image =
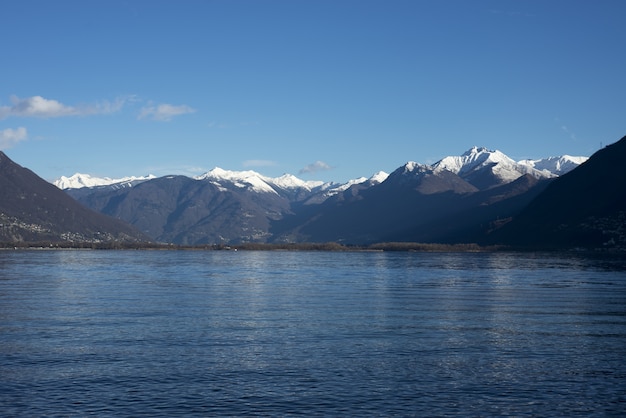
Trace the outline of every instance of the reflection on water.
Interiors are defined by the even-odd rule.
[[[626,412],[626,271],[622,259],[536,254],[476,254],[157,251],[0,251],[0,414],[30,416],[53,415],[287,415],[297,413],[313,415],[619,415]]]

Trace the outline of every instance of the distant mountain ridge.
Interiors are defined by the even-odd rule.
[[[469,150],[460,156],[453,156],[446,157],[433,165],[436,170],[447,170],[456,174],[478,188],[483,189],[493,187],[514,181],[523,175],[528,174],[536,178],[551,178],[558,175],[548,170],[542,171],[537,170],[530,165],[517,162],[507,156],[498,150],[489,150],[485,148],[474,147]]]
[[[317,242],[332,241],[361,244],[384,239],[450,241],[460,239],[462,229],[467,236],[467,229],[452,218],[469,211],[475,221],[487,225],[496,217],[512,216],[540,189],[539,185],[558,176],[547,169],[537,170],[530,165],[516,162],[500,152],[474,147],[458,157],[446,157],[432,165],[409,162],[390,173],[379,172],[368,178],[362,177],[342,184],[317,181],[305,181],[288,174],[273,179],[253,171],[232,171],[216,168],[196,177],[168,176],[151,179],[142,178],[133,182],[113,183],[92,187],[69,188],[65,191],[88,207],[113,217],[127,221],[157,241],[189,245],[216,243],[263,242]],[[457,225],[453,231],[447,225]]]
[[[552,157],[536,160],[522,160],[517,162],[497,150],[488,150],[487,148],[474,146],[460,156],[451,156],[445,157],[432,165],[433,169],[450,171],[465,179],[471,178],[479,172],[491,170],[496,178],[493,185],[501,184],[515,180],[525,174],[530,174],[537,178],[553,178],[570,171],[585,161],[588,157],[574,157],[566,155],[559,157]],[[279,177],[268,177],[251,170],[243,171],[231,171],[217,167],[201,175],[189,178],[198,180],[229,181],[258,192],[276,192],[276,189],[318,191],[323,189],[328,190],[344,190],[355,184],[367,182],[381,183],[387,178],[388,174],[382,170],[369,177],[362,177],[343,183],[316,181],[312,180],[306,181],[290,174],[285,174]],[[100,178],[85,174],[77,173],[69,177],[62,176],[52,182],[62,190],[89,187],[110,186],[125,187],[156,178],[154,175],[141,176],[137,177],[131,176],[115,179],[107,177]],[[405,166],[411,166],[426,165],[410,161]]]
[[[566,155],[559,157],[552,157],[536,160],[522,160],[517,163],[529,166],[537,170],[551,173],[559,176],[571,171],[581,164],[588,160],[588,157],[577,157]]]
[[[327,242],[361,245],[384,242],[461,243],[495,244],[528,249],[556,249],[581,248],[626,250],[626,141],[625,137],[588,158],[566,156],[516,162],[501,152],[475,147],[459,156],[446,157],[431,165],[408,162],[389,173],[381,172],[342,183],[304,181],[288,174],[275,178],[263,176],[253,171],[230,171],[217,168],[194,178],[185,176],[131,177],[120,179],[99,179],[77,174],[57,184],[72,184],[77,187],[62,190],[15,163],[0,151],[0,243],[46,242],[82,245],[88,243],[144,243],[148,241],[186,245],[231,244],[250,242],[280,243]]]
[[[61,189],[73,189],[85,187],[113,186],[116,187],[129,187],[140,182],[150,180],[157,177],[153,175],[138,177],[132,176],[114,179],[107,177],[102,178],[98,177],[93,177],[88,174],[77,173],[69,177],[62,176],[53,182],[54,185]]]

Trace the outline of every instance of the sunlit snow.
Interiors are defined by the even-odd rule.
[[[567,155],[536,160],[515,161],[500,151],[475,146],[459,156],[448,156],[432,165],[428,165],[410,161],[403,166],[405,173],[448,170],[461,176],[487,168],[504,183],[513,181],[525,174],[530,174],[537,178],[550,178],[564,174],[586,161],[589,157],[573,157]],[[367,182],[372,185],[384,182],[390,174],[380,171],[368,178],[361,177],[342,183],[315,181],[305,181],[291,174],[285,174],[275,178],[264,176],[252,170],[240,171],[225,170],[217,167],[193,179],[201,181],[208,180],[223,190],[227,190],[227,184],[257,192],[278,194],[280,191],[297,190],[325,192],[318,197],[323,199],[346,190],[355,185]],[[128,187],[138,182],[153,179],[154,175],[142,177],[126,177],[117,179],[96,177],[85,174],[77,173],[70,177],[63,176],[52,183],[62,189],[117,185],[121,187]]]
[[[61,189],[74,189],[86,187],[91,187],[104,186],[118,184],[121,186],[130,186],[134,183],[149,180],[157,177],[153,175],[138,177],[132,176],[115,179],[107,177],[93,177],[87,174],[77,173],[69,177],[63,176],[53,182],[54,185]]]

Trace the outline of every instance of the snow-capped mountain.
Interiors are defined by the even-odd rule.
[[[400,167],[388,176],[387,180],[384,184],[390,187],[408,187],[423,194],[433,194],[445,192],[462,193],[469,193],[476,192],[478,189],[455,173],[450,170],[440,169],[434,166],[413,162],[411,161]]]
[[[572,170],[589,159],[586,157],[578,157],[566,155],[559,157],[551,157],[535,160],[526,159],[518,162],[520,164],[528,166],[540,171],[555,174],[560,176]]]
[[[329,197],[345,191],[351,187],[357,185],[364,185],[371,186],[379,184],[383,182],[387,178],[389,174],[383,171],[380,171],[368,178],[364,177],[360,177],[356,179],[349,180],[348,182],[340,184],[338,183],[332,183],[325,189],[324,194],[325,196]]]
[[[62,176],[53,182],[54,185],[63,190],[68,189],[76,189],[86,187],[92,187],[116,185],[120,187],[129,187],[139,182],[150,180],[157,177],[153,175],[138,177],[133,176],[114,179],[107,177],[94,177],[87,174],[76,173],[70,177]]]
[[[309,203],[320,203],[330,197],[342,192],[355,185],[363,185],[372,186],[380,183],[386,179],[388,174],[383,171],[379,171],[369,178],[362,177],[343,183],[326,182],[312,180],[307,182],[289,173],[278,177],[268,177],[252,170],[240,171],[227,170],[217,167],[205,173],[192,178],[196,181],[209,181],[223,191],[227,191],[231,187],[242,189],[257,193],[269,193],[288,197],[296,201],[316,195]],[[108,186],[114,189],[131,186],[140,182],[156,178],[152,175],[141,177],[128,177],[117,179],[94,177],[87,174],[77,173],[70,177],[63,176],[52,183],[63,190]]]
[[[310,192],[316,189],[330,186],[333,183],[325,183],[321,181],[304,181],[290,174],[285,174],[279,177],[273,178],[262,175],[252,170],[242,171],[235,171],[225,170],[217,167],[199,176],[195,177],[196,180],[208,180],[220,187],[225,187],[225,183],[229,183],[237,187],[245,188],[251,191],[262,193],[271,193],[280,194],[281,191],[300,190],[304,190]]]
[[[367,180],[373,184],[379,184],[383,182],[388,178],[389,174],[383,171],[378,171]]]
[[[366,183],[370,185],[379,184],[387,178],[388,174],[383,171],[379,171],[370,177],[361,177],[347,181],[346,183],[340,183],[317,181],[305,181],[291,174],[286,174],[275,178],[264,176],[254,171],[232,171],[219,168],[214,169],[194,178],[197,180],[209,180],[222,187],[224,182],[229,182],[237,187],[246,188],[251,191],[274,193],[281,194],[280,191],[300,190],[310,192],[323,192],[328,197],[344,191],[355,185]]]
[[[86,206],[111,216],[127,221],[156,241],[183,244],[254,242],[331,241],[362,242],[381,239],[440,239],[445,232],[450,240],[455,233],[451,228],[463,220],[467,213],[481,225],[488,225],[492,216],[508,218],[539,191],[547,183],[540,180],[558,176],[551,169],[562,173],[583,159],[568,158],[552,165],[539,161],[519,163],[499,151],[473,147],[462,155],[446,157],[432,165],[409,162],[389,174],[381,171],[370,177],[361,177],[342,183],[303,180],[289,173],[274,178],[252,171],[232,171],[217,167],[197,177],[174,176],[115,179],[100,179],[78,174],[68,179],[63,177],[54,183]],[[567,165],[562,161],[571,161],[573,165]],[[121,187],[132,183],[134,187]]]
[[[277,191],[268,184],[267,178],[254,171],[234,171],[226,170],[216,167],[208,172],[194,178],[197,180],[209,180],[219,187],[225,187],[224,182],[230,183],[236,187],[243,188],[256,192],[271,193],[277,194]]]
[[[624,229],[624,183],[626,179],[623,164],[626,140],[626,136],[618,142],[599,151],[590,158],[566,156],[516,162],[499,152],[475,147],[458,157],[447,157],[432,165],[410,162],[389,173],[379,172],[369,178],[362,177],[343,183],[306,182],[288,174],[273,179],[251,171],[237,172],[217,169],[196,178],[179,175],[105,179],[82,175],[59,179],[54,186],[13,163],[0,151],[0,180],[7,192],[0,211],[5,241],[40,240],[95,242],[106,240],[134,242],[141,239],[185,245],[232,244],[247,242],[287,243],[292,242],[341,242],[351,244],[366,244],[376,242],[474,243],[560,247],[626,248]],[[126,222],[137,229],[129,229],[118,222],[85,212],[85,207]],[[84,205],[67,200],[67,194]],[[553,180],[553,176],[571,171],[564,176]]]
[[[454,173],[480,189],[492,187],[501,184],[505,184],[514,181],[525,174],[529,174],[538,179],[555,177],[559,175],[548,170],[541,170],[535,169],[531,164],[523,164],[515,161],[503,153],[497,150],[488,150],[487,148],[475,146],[460,156],[449,156],[444,158],[433,165],[436,170],[447,170]]]
[[[438,172],[445,170],[452,172],[480,189],[514,181],[523,175],[529,174],[538,179],[557,177],[570,171],[585,161],[588,157],[575,157],[567,155],[536,160],[524,160],[517,162],[499,151],[475,146],[459,156],[447,156],[431,166],[411,161],[403,166],[406,172],[413,172],[427,170]],[[378,172],[369,178],[361,177],[342,183],[303,180],[291,174],[285,174],[279,177],[272,178],[251,170],[243,171],[232,171],[217,167],[207,172],[193,178],[197,180],[209,180],[219,187],[225,188],[229,185],[260,193],[289,194],[300,194],[324,192],[325,197],[333,196],[359,184],[372,186],[384,182],[390,174],[383,171]],[[70,177],[63,176],[52,183],[62,189],[75,189],[88,187],[111,186],[115,188],[131,186],[140,182],[155,179],[154,175],[139,177],[134,176],[121,178],[98,177],[77,173]],[[315,198],[318,203],[325,199]]]
[[[275,178],[268,178],[268,182],[273,185],[279,188],[287,190],[290,189],[302,189],[310,191],[324,186],[330,184],[322,181],[306,181],[302,180],[295,176],[291,174],[286,174]]]
[[[340,183],[317,181],[305,181],[291,174],[286,174],[275,178],[264,176],[254,171],[233,171],[215,168],[208,172],[196,177],[195,180],[207,180],[227,191],[229,184],[236,187],[259,193],[272,193],[287,197],[291,200],[296,201],[307,199],[307,204],[319,204],[329,198],[345,191],[353,186],[360,185],[367,187],[379,184],[387,178],[388,174],[382,170],[369,177],[361,177],[350,180],[345,183]]]
[[[306,199],[305,204],[309,205],[322,203],[329,198],[345,192],[350,189],[363,189],[378,185],[379,184],[386,180],[389,174],[383,171],[379,171],[368,178],[364,177],[360,177],[341,184],[337,183],[327,183],[318,189],[317,193],[313,193]]]

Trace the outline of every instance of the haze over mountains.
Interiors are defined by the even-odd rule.
[[[475,242],[492,222],[513,216],[545,187],[550,180],[578,166],[586,157],[563,157],[516,162],[499,151],[473,147],[462,155],[446,157],[431,166],[410,161],[390,174],[382,172],[350,181],[344,184],[302,180],[290,174],[275,178],[267,177],[253,171],[230,171],[217,168],[195,178],[180,176],[126,178],[117,183],[108,178],[102,181],[80,174],[59,179],[54,183],[86,206],[102,213],[128,222],[156,241],[186,245],[196,245],[216,243],[232,244],[244,242],[336,242],[360,245],[383,241],[450,242]]]

